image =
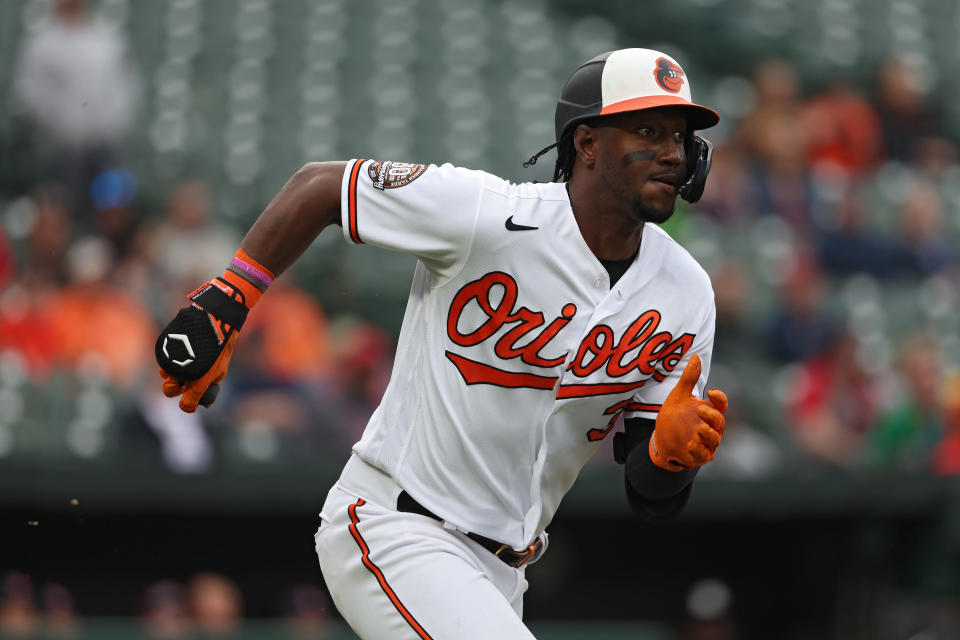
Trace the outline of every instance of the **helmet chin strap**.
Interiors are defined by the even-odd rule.
[[[536,164],[539,157],[545,154],[560,144],[555,142],[539,151],[522,164],[525,169]]]

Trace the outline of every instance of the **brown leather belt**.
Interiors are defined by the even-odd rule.
[[[468,537],[482,546],[508,565],[515,568],[520,568],[530,560],[541,547],[542,542],[539,538],[524,550],[518,552],[508,545],[475,533],[465,533]],[[442,522],[442,519],[418,503],[407,492],[403,491],[399,494],[397,502],[397,511],[415,513],[429,517]]]

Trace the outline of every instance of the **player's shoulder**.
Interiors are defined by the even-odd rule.
[[[475,181],[482,184],[483,188],[490,193],[513,199],[530,199],[552,201],[568,201],[563,183],[549,182],[515,182],[486,171],[459,166],[449,163],[439,165],[430,165],[431,170],[444,175],[464,180]]]
[[[558,202],[569,202],[564,183],[546,182],[516,182],[496,176],[490,175],[490,179],[486,186],[487,190],[510,199],[523,199]]]
[[[712,297],[712,285],[709,275],[704,267],[692,256],[690,252],[664,230],[655,224],[647,223],[644,230],[643,242],[649,241],[655,243],[662,257],[660,262],[661,270],[666,272],[672,278],[690,285],[700,287],[708,291]]]
[[[548,182],[544,183],[532,182],[514,182],[484,170],[474,169],[449,163],[414,163],[370,159],[359,161],[364,163],[366,173],[373,186],[379,189],[400,187],[418,181],[422,187],[427,184],[457,187],[473,186],[491,193],[509,198],[530,199],[553,201],[566,201],[567,197],[562,184]],[[353,159],[348,165],[358,161]]]
[[[376,158],[355,158],[345,162],[344,179],[352,182],[360,182],[380,191],[400,193],[402,187],[413,186],[412,191],[434,190],[446,186],[453,189],[463,189],[474,185],[479,191],[490,179],[495,177],[480,171],[463,168],[448,163],[440,164],[374,159]],[[407,193],[408,189],[403,189],[402,193]]]

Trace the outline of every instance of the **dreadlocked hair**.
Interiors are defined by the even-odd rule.
[[[576,155],[573,146],[573,131],[569,130],[561,137],[559,141],[541,150],[532,156],[527,161],[522,164],[524,168],[534,165],[540,157],[556,147],[558,151],[558,155],[554,171],[553,182],[567,182],[572,175],[574,162]]]
[[[573,143],[573,128],[569,128],[561,137],[557,144],[557,159],[555,165],[553,180],[555,182],[568,182],[572,175],[576,154]]]

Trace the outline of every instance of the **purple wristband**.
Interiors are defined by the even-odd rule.
[[[273,278],[262,270],[234,256],[229,267],[240,275],[245,277],[249,281],[263,291],[273,282]]]

